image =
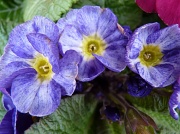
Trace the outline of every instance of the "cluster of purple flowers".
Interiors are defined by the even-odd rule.
[[[107,68],[112,71],[119,72],[123,71],[128,66],[131,70],[139,75],[138,79],[143,79],[143,87],[147,81],[148,85],[148,89],[152,87],[164,87],[174,83],[178,79],[180,70],[179,63],[180,65],[180,29],[177,24],[170,26],[161,30],[158,23],[147,24],[135,30],[131,37],[130,28],[119,26],[117,18],[111,10],[107,8],[103,9],[97,6],[85,6],[80,9],[72,9],[66,16],[55,23],[45,17],[37,16],[31,20],[17,26],[13,29],[9,36],[9,39],[2,56],[0,60],[0,87],[3,93],[11,99],[11,104],[12,108],[8,110],[7,114],[4,116],[12,116],[11,121],[15,124],[17,119],[17,111],[21,113],[29,113],[30,115],[40,117],[48,115],[54,112],[58,108],[62,96],[70,96],[74,93],[76,86],[76,80],[84,82],[92,80],[102,73]],[[174,96],[179,95],[180,90],[176,89],[170,100],[170,110],[173,117],[177,119],[177,114],[174,115],[175,111],[174,109],[180,102],[180,98],[174,99]],[[129,86],[129,90],[134,90],[134,87],[138,89],[137,86]],[[9,110],[15,109],[15,114]],[[3,123],[1,123],[0,128],[2,127]],[[15,125],[14,126],[14,131],[16,131]],[[134,81],[133,85],[137,85]],[[8,101],[5,105],[10,102]]]

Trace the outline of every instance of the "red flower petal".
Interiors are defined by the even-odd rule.
[[[137,5],[144,11],[148,13],[156,12],[156,0],[136,0]]]
[[[156,9],[160,18],[164,21],[163,22],[167,24],[167,25],[178,24],[180,25],[180,1],[178,0],[157,0],[156,3]]]

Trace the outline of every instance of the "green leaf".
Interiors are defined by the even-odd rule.
[[[81,7],[86,5],[99,6],[103,8],[105,5],[105,0],[79,0],[77,3],[73,4],[72,8],[81,8]]]
[[[2,101],[0,103],[0,122],[2,120],[6,112],[3,106]],[[2,98],[2,93],[0,91],[0,101]]]
[[[138,109],[147,114],[155,121],[159,128],[159,134],[179,134],[180,126],[180,121],[178,121],[174,120],[170,115],[169,112],[163,113],[150,110],[145,109],[140,107],[138,107]]]
[[[56,112],[48,116],[43,118],[37,123],[33,125],[32,126],[29,130],[26,131],[27,134],[41,133],[44,134],[54,133],[67,134],[87,134],[92,125],[94,113],[95,110],[97,105],[97,100],[92,97],[86,96],[85,98],[85,95],[74,95],[74,96],[67,98],[63,99],[60,106],[56,111]]]
[[[98,120],[100,121],[95,121],[96,123],[96,129],[94,130],[97,130],[93,133],[99,134],[125,134],[125,129],[124,124],[120,124],[117,122],[109,122],[106,120]],[[92,134],[92,133],[88,133],[91,134]],[[96,119],[98,119],[97,117]]]
[[[140,106],[143,108],[154,111],[163,112],[161,113],[169,111],[168,110],[168,103],[170,95],[170,93],[164,94],[162,94],[158,92],[152,91],[151,94],[146,97],[141,98],[133,97],[129,95],[125,95],[126,99],[135,106],[135,107]],[[163,90],[162,88],[161,90]]]
[[[128,25],[132,28],[130,29],[134,29],[141,23],[142,15],[142,10],[136,5],[135,0],[106,0],[105,3],[105,7],[108,7],[109,8],[117,15],[118,19],[120,25]]]
[[[71,8],[72,4],[77,2],[79,0],[25,0],[24,15],[24,20],[26,21],[32,19],[33,17],[37,15],[44,16],[54,21],[56,21],[65,13]]]
[[[0,55],[4,54],[3,53],[4,47],[6,44],[7,43],[9,34],[13,28],[17,25],[17,23],[9,21],[1,20],[0,21]]]
[[[4,20],[11,21],[19,22],[23,22],[23,7],[24,5],[23,0],[0,0],[0,18]]]

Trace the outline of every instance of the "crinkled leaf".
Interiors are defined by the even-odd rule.
[[[149,110],[161,112],[163,113],[168,111],[168,103],[170,95],[170,93],[166,92],[165,92],[162,94],[158,92],[152,91],[150,95],[146,96],[147,97],[139,98],[133,97],[129,95],[126,95],[126,99],[135,106],[142,106],[140,107],[145,108]]]
[[[111,9],[112,9],[113,12],[117,15],[119,22],[119,24],[124,25],[128,25],[132,28],[130,29],[134,29],[141,23],[142,15],[142,10],[136,5],[135,0],[106,0],[105,3],[105,7],[107,7]]]
[[[6,112],[3,106],[2,101],[0,101],[0,123],[3,118]],[[2,93],[0,91],[0,100],[2,100]]]
[[[65,13],[71,8],[72,4],[77,2],[79,0],[25,0],[24,16],[24,20],[26,21],[32,19],[35,15],[39,15],[44,16],[54,21],[56,21]]]
[[[109,122],[106,120],[97,120],[100,118],[96,118],[94,122],[94,126],[96,126],[96,127],[92,133],[88,133],[91,134],[125,134],[125,129],[124,124],[121,124],[117,122]]]
[[[23,0],[1,0],[0,3],[0,18],[4,20],[10,21],[23,22],[23,7],[24,5]]]
[[[3,53],[4,47],[6,44],[8,40],[8,36],[11,31],[15,26],[16,24],[17,26],[17,23],[9,21],[1,20],[0,21],[0,55],[4,54]]]
[[[150,116],[151,116],[158,126],[159,130],[159,132],[157,133],[162,134],[179,134],[180,126],[180,121],[177,121],[172,118],[169,113],[170,112],[163,113],[155,111],[148,110],[140,107],[138,109],[142,111]]]
[[[80,8],[85,5],[89,5],[96,6],[104,7],[105,3],[105,0],[79,0],[77,3],[73,4],[72,8]]]
[[[57,110],[52,114],[43,118],[37,123],[33,125],[32,126],[29,130],[26,131],[27,134],[41,133],[44,134],[54,133],[69,134],[87,134],[89,130],[91,127],[95,110],[97,105],[97,100],[92,97],[87,96],[83,95],[74,95],[74,96],[67,98],[63,99],[61,102],[61,104]]]

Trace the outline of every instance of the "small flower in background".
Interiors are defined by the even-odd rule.
[[[4,89],[0,89],[2,91],[3,95],[2,100],[4,107],[5,108],[7,112],[2,120],[0,124],[0,133],[7,134],[20,134],[22,133],[27,129],[33,124],[32,116],[31,116],[28,114],[26,114],[18,112],[12,101],[9,93]]]
[[[180,54],[180,30],[178,26],[179,25],[176,25],[170,26],[161,30],[160,31],[160,27],[158,23],[151,23],[140,27],[140,28],[136,29],[132,36],[127,46],[127,60],[129,68],[133,71],[138,74],[151,85],[154,87],[164,87],[169,85],[175,82],[179,74]]]
[[[148,13],[155,13],[156,11],[156,0],[145,0],[147,1],[141,0],[135,0],[136,4],[144,11]]]
[[[137,5],[143,10],[146,12],[150,13],[155,12],[156,12],[161,19],[162,19],[165,24],[170,25],[175,24],[179,24],[180,26],[180,4],[179,0],[145,0],[147,1],[141,0],[136,0]]]
[[[106,106],[105,105],[104,110],[103,112],[107,119],[113,121],[113,122],[120,121],[120,114],[119,110],[115,107],[110,106]]]
[[[15,27],[12,31],[9,36],[9,40],[4,53],[0,60],[0,86],[3,88],[11,88],[11,94],[12,100],[18,111],[25,113],[29,112],[32,116],[43,116],[48,115],[55,111],[60,104],[61,96],[68,95],[72,95],[75,89],[76,83],[75,79],[77,75],[77,65],[79,61],[79,55],[74,51],[67,51],[61,60],[59,54],[57,45],[59,37],[59,32],[58,28],[55,23],[44,17],[37,17],[32,20],[19,25]]]
[[[169,103],[169,107],[170,115],[176,120],[180,119],[179,118],[179,116],[177,112],[176,111],[177,108],[180,109],[180,86],[179,82],[176,82],[173,87],[173,92],[171,96],[170,95]]]
[[[120,72],[125,69],[126,65],[125,60],[125,49],[128,39],[122,32],[126,32],[118,23],[117,18],[112,11],[107,8],[103,9],[97,6],[85,6],[80,9],[76,9],[72,10],[67,14],[65,18],[60,19],[57,23],[60,31],[64,30],[63,31],[59,40],[60,45],[62,53],[65,53],[66,51],[71,49],[77,51],[81,56],[81,60],[78,67],[79,67],[77,79],[81,81],[89,81],[93,79],[103,72],[106,67],[113,71]]]
[[[136,76],[130,76],[127,81],[127,92],[131,95],[135,97],[144,97],[148,95],[150,95],[148,94],[152,91],[153,87],[150,85],[143,79],[138,75],[134,75]]]

